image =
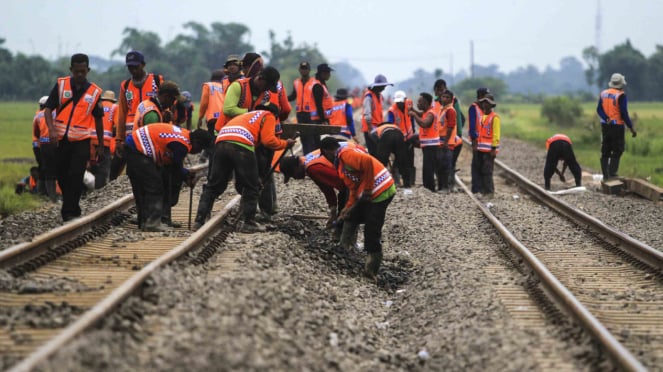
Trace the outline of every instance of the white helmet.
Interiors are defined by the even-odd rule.
[[[394,93],[394,102],[398,103],[399,102],[404,102],[406,98],[406,94],[404,91],[400,90]]]
[[[41,105],[45,105],[45,104],[47,101],[49,97],[50,96],[43,96],[39,99],[38,104]]]

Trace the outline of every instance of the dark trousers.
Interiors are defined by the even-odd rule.
[[[603,124],[602,127],[601,163],[602,171],[605,179],[617,176],[619,166],[620,158],[624,151],[625,145],[625,141],[624,137],[625,133],[625,125],[619,125]]]
[[[393,196],[385,200],[377,203],[369,201],[360,201],[352,212],[350,218],[351,222],[357,226],[361,223],[365,223],[364,230],[364,246],[367,253],[371,253],[382,252],[381,236],[386,214],[387,207],[393,199]]]
[[[439,149],[438,177],[437,181],[438,185],[438,190],[449,190],[453,184],[453,171],[452,167],[453,159],[453,151],[447,147],[443,147]]]
[[[320,148],[320,142],[321,140],[320,135],[310,134],[300,134],[300,140],[302,144],[302,150],[304,155],[309,153],[319,148]],[[312,123],[311,117],[310,113],[306,112],[296,112],[297,123]]]
[[[422,166],[422,173],[423,183],[424,187],[434,192],[436,191],[436,185],[435,178],[439,170],[439,146],[427,146],[421,148],[423,157]]]
[[[581,186],[581,169],[575,157],[571,144],[563,140],[559,140],[551,143],[546,156],[546,160],[544,168],[544,181],[546,190],[550,190],[551,179],[557,167],[557,164],[560,159],[564,161],[574,176],[575,180],[576,186]]]
[[[107,145],[103,147],[102,159],[90,168],[91,173],[95,176],[95,189],[99,189],[103,187],[108,183],[110,178],[110,174],[111,162],[112,162],[110,149]]]
[[[377,144],[374,140],[370,133],[371,132],[363,132],[366,146],[366,148],[369,154],[375,157],[377,156]]]
[[[173,166],[163,166],[161,174],[162,172],[161,178],[164,191],[162,201],[163,208],[161,215],[161,221],[167,223],[172,221],[171,216],[171,210],[179,201],[179,197],[183,183],[184,177],[179,167]]]
[[[111,161],[110,170],[110,179],[111,181],[116,179],[121,174],[125,167],[127,163],[125,156],[120,157],[118,156],[114,156]],[[117,145],[120,146],[125,146],[123,145]]]
[[[261,211],[271,215],[275,213],[275,208],[274,208],[276,200],[275,189],[273,174],[268,174],[271,169],[274,152],[275,151],[259,145],[256,149],[256,158],[258,166],[258,172],[262,185],[259,196],[258,205]]]
[[[477,182],[478,192],[485,194],[490,194],[494,193],[493,173],[494,163],[494,159],[489,152],[474,151],[473,156],[473,176],[474,174],[474,167],[476,163],[476,170],[478,177]]]
[[[90,156],[90,139],[71,142],[66,139],[62,139],[55,150],[56,176],[62,192],[63,202],[61,212],[62,218],[66,221],[81,215],[81,210],[79,204],[83,189],[83,180],[87,162]]]
[[[399,130],[387,130],[378,141],[377,146],[377,159],[386,167],[388,167],[389,157],[392,152],[395,156],[395,165],[399,172],[403,180],[403,184],[405,188],[410,188],[410,169],[407,162],[406,146],[402,132]]]
[[[163,170],[155,164],[153,160],[131,147],[125,147],[124,155],[127,165],[127,176],[129,177],[137,209],[137,214],[139,226],[154,226],[159,224],[162,216],[164,206],[163,201],[165,193],[163,178]]]
[[[241,146],[224,141],[216,143],[214,157],[214,167],[207,182],[203,187],[203,191],[199,203],[195,222],[203,224],[211,212],[215,199],[225,191],[234,171],[236,183],[242,185],[240,207],[244,220],[254,220],[257,208],[260,183],[258,172],[258,168],[255,153]]]

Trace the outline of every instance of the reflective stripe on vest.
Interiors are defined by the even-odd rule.
[[[440,146],[439,125],[439,121],[434,109],[432,107],[422,115],[422,119],[425,119],[428,114],[433,115],[433,122],[431,126],[427,128],[420,127],[419,138],[420,143],[420,147],[436,146]]]
[[[488,152],[492,151],[493,135],[493,120],[497,115],[494,111],[487,115],[482,115],[481,121],[479,127],[478,150],[482,152]],[[499,150],[499,145],[496,149]]]
[[[604,111],[608,118],[610,124],[616,124],[621,125],[625,124],[625,122],[621,115],[618,102],[619,98],[623,93],[623,91],[618,89],[610,88],[601,92],[601,104]]]
[[[103,136],[104,146],[110,147],[110,145],[113,139],[113,131],[117,114],[118,109],[118,105],[110,101],[102,101],[102,104],[104,112],[103,125],[104,129]],[[96,128],[92,130],[91,141],[92,145],[96,145],[98,144]]]
[[[163,123],[153,123],[137,129],[131,134],[133,138],[136,149],[143,154],[152,159],[156,164],[163,165],[172,164],[172,153],[167,147],[168,143],[179,142],[186,146],[188,151],[191,151],[190,134],[188,130],[171,124]]]
[[[71,141],[78,141],[90,138],[91,131],[95,126],[95,120],[91,113],[98,102],[101,94],[101,89],[93,83],[89,83],[90,85],[77,102],[66,103],[73,99],[72,81],[72,77],[63,77],[58,79],[58,87],[59,107],[54,124],[58,137],[61,141],[65,136]]]
[[[342,127],[341,128],[340,134],[350,137],[352,135],[351,131],[348,129],[348,125],[346,113],[346,107],[348,100],[344,99],[345,100],[334,101],[332,108],[327,115],[330,125]]]
[[[442,107],[439,114],[440,128],[440,137],[445,138],[447,134],[448,130],[448,124],[446,121],[446,112],[450,110],[454,110],[453,103],[446,106]],[[446,141],[449,148],[454,149],[459,142],[460,138],[457,134],[457,127],[455,121],[450,137],[452,137]],[[443,142],[441,139],[441,143]]]
[[[208,97],[208,103],[207,108],[205,113],[205,117],[208,122],[214,119],[218,120],[221,115],[223,111],[223,107],[225,95],[225,91],[221,82],[207,82],[202,85],[207,87]]]
[[[140,88],[135,86],[132,79],[125,80],[121,85],[121,94],[124,94],[127,104],[126,130],[127,134],[130,134],[133,127],[137,108],[140,103],[157,95],[159,87],[157,83],[156,78],[163,82],[163,77],[160,75],[156,75],[153,73],[148,73],[145,81]],[[132,124],[130,129],[130,123]],[[125,86],[127,87],[125,91]]]
[[[362,132],[367,132],[369,131],[379,124],[383,122],[382,101],[382,94],[376,94],[368,89],[363,96],[362,103],[364,102],[366,97],[370,95],[371,99],[371,122],[369,123],[366,122],[364,114],[365,108],[362,109]]]
[[[135,119],[134,127],[139,128],[144,126],[144,116],[150,112],[155,111],[159,116],[159,121],[161,121],[163,117],[161,110],[157,104],[150,99],[149,99],[142,102],[138,105],[136,114]]]

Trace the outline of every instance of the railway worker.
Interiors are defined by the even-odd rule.
[[[74,54],[71,58],[70,68],[71,76],[58,78],[45,104],[44,116],[47,124],[50,142],[57,146],[54,152],[55,158],[55,165],[58,183],[62,191],[63,199],[61,210],[62,219],[66,222],[80,216],[81,212],[79,204],[83,189],[83,179],[88,161],[90,157],[90,134],[94,129],[97,135],[98,143],[97,153],[101,158],[103,139],[103,110],[100,100],[102,93],[101,88],[87,80],[87,75],[90,70],[88,56],[84,54]],[[54,120],[52,114],[53,110],[57,112]]]
[[[373,141],[377,144],[377,158],[385,167],[389,167],[389,158],[392,153],[395,157],[395,168],[399,169],[404,181],[404,188],[410,188],[409,179],[410,181],[409,169],[406,165],[407,158],[406,153],[406,144],[403,134],[398,126],[392,123],[384,122],[373,129],[371,133]]]
[[[452,152],[452,166],[455,175],[457,160],[459,156],[462,149],[463,144],[462,139],[462,132],[464,127],[465,119],[462,113],[459,100],[454,95],[453,100],[453,108],[456,113],[456,130],[457,134],[461,140],[456,143],[453,147]],[[438,79],[434,84],[434,92],[436,96],[436,100],[440,101],[442,93],[448,90],[446,81],[443,79]]]
[[[553,174],[556,173],[559,175],[561,181],[565,183],[564,173],[567,167],[570,169],[575,179],[576,187],[581,186],[581,168],[575,157],[570,138],[563,134],[556,134],[546,140],[546,150],[547,148],[546,160],[544,170],[544,181],[546,190],[551,190],[550,182]],[[559,160],[563,160],[563,166],[561,172],[557,168],[557,164]]]
[[[181,95],[184,99],[185,100],[181,103],[184,107],[186,119],[185,121],[187,130],[191,130],[193,113],[195,108],[195,106],[192,101],[192,96],[190,92],[188,91],[182,91]]]
[[[496,104],[492,95],[489,94],[479,100],[479,106],[483,114],[479,123],[477,143],[477,150],[474,154],[477,158],[480,175],[479,189],[482,194],[491,198],[494,193],[493,173],[494,161],[499,150],[501,130],[500,116],[495,113],[494,108]]]
[[[103,125],[103,155],[100,162],[96,162],[96,156],[95,149],[98,144],[96,138],[96,132],[92,132],[91,146],[90,171],[95,177],[95,189],[99,189],[103,187],[108,183],[110,176],[111,161],[115,146],[114,131],[118,113],[118,107],[114,91],[108,90],[103,92],[101,99],[104,112]]]
[[[481,87],[477,89],[476,94],[477,98],[470,106],[468,109],[469,124],[468,133],[471,139],[473,156],[471,166],[471,192],[476,194],[480,192],[481,178],[480,167],[478,162],[479,157],[475,156],[478,149],[478,145],[479,129],[483,113],[478,102],[487,95],[492,93],[488,88]]]
[[[115,139],[116,143],[116,156],[112,159],[110,178],[112,180],[116,179],[122,171],[126,163],[125,159],[122,156],[123,144],[125,137],[133,131],[137,106],[143,101],[152,97],[156,96],[159,87],[163,80],[163,76],[156,74],[146,72],[145,67],[146,65],[144,55],[139,51],[129,51],[125,58],[125,63],[128,70],[132,77],[125,80],[120,84],[120,88],[116,133]]]
[[[414,123],[414,119],[409,115],[409,109],[413,107],[413,101],[409,99],[404,91],[400,90],[395,92],[393,102],[387,112],[387,122],[393,123],[399,127],[405,139],[406,149],[405,167],[408,167],[409,180],[403,180],[403,185],[406,189],[410,187],[414,184],[416,169],[414,165],[414,142],[418,139],[416,136],[416,127]],[[392,174],[397,182],[399,174],[394,173]]]
[[[438,189],[440,192],[447,193],[455,190],[455,173],[454,150],[462,141],[457,134],[457,114],[454,108],[454,97],[453,92],[446,90],[440,93],[440,110],[438,114],[440,125],[440,165],[439,163],[441,177],[438,180]]]
[[[348,101],[348,90],[344,88],[339,88],[335,94],[332,108],[329,117],[329,124],[335,126],[341,127],[340,135],[347,139],[352,139],[355,143],[359,143],[356,137],[355,125],[353,115],[353,109],[351,105]]]
[[[382,259],[382,252],[381,237],[387,208],[396,193],[396,189],[393,178],[386,168],[376,159],[367,153],[347,146],[341,147],[337,140],[332,137],[326,137],[321,142],[321,150],[324,156],[337,167],[337,172],[350,192],[345,206],[339,214],[339,220],[348,220],[354,225],[364,222],[364,244],[367,255],[364,271],[367,276],[372,279],[376,279]]]
[[[303,98],[305,110],[309,110],[310,117],[307,123],[320,124],[329,124],[329,117],[333,104],[333,99],[328,90],[326,83],[330,78],[333,70],[327,63],[322,63],[317,66],[317,71],[314,77],[307,83]],[[303,153],[306,154],[320,147],[320,134],[309,134],[303,133],[300,138]]]
[[[39,107],[33,118],[33,132],[32,137],[33,153],[38,165],[39,177],[36,189],[40,195],[47,195],[52,202],[56,202],[55,187],[55,181],[56,175],[54,162],[54,151],[55,147],[50,141],[47,124],[44,115],[45,104],[49,96],[43,96],[38,101]],[[49,190],[46,186],[47,173],[49,181],[54,185],[51,189],[52,193],[49,194]]]
[[[277,93],[277,84],[280,78],[280,74],[277,69],[268,66],[251,76],[246,76],[230,84],[226,92],[223,109],[223,120],[217,122],[216,128],[217,132],[229,121],[235,117],[246,113],[252,110],[257,106],[263,103],[262,99],[268,91]],[[248,69],[253,69],[253,66]]]
[[[144,231],[157,232],[167,230],[169,226],[178,227],[171,221],[164,221],[164,216],[170,219],[170,210],[177,202],[172,200],[172,196],[164,186],[163,177],[163,167],[171,168],[180,180],[185,180],[192,187],[193,175],[182,166],[187,153],[196,154],[209,145],[213,138],[207,131],[199,129],[192,132],[169,123],[153,123],[138,128],[128,135],[125,144],[125,155],[127,159],[127,174],[130,180],[138,212],[138,225]]]
[[[32,166],[29,175],[23,178],[16,184],[15,189],[15,194],[19,195],[27,191],[32,194],[38,194],[38,185],[40,177],[39,167]]]
[[[370,155],[375,155],[377,151],[377,144],[373,142],[370,134],[371,130],[379,124],[383,122],[383,102],[382,91],[389,85],[393,86],[393,84],[388,82],[386,76],[379,74],[374,78],[374,82],[370,84],[363,96],[362,103],[362,132]]]
[[[215,134],[214,129],[215,124],[222,114],[225,95],[225,90],[223,85],[223,81],[226,76],[223,70],[218,69],[213,71],[210,79],[211,80],[202,84],[202,89],[197,128],[200,129],[203,124],[204,119],[208,130],[213,135]]]
[[[629,129],[634,138],[637,134],[628,113],[628,107],[627,98],[624,92],[626,84],[625,78],[622,74],[614,73],[611,77],[607,89],[601,92],[598,102],[597,111],[601,121],[602,135],[601,155],[600,162],[604,180],[618,176],[620,158],[624,151],[625,139],[625,124]]]
[[[311,87],[307,86],[314,81],[310,77],[310,64],[306,61],[301,61],[298,68],[300,76],[293,81],[293,89],[290,95],[288,95],[288,101],[295,101],[295,107],[296,119],[298,123],[311,123],[310,112],[312,111],[313,103],[309,101],[307,95],[304,93]]]
[[[296,142],[292,139],[284,140],[277,138],[275,134],[276,118],[278,114],[276,107],[269,105],[256,107],[255,111],[244,113],[230,120],[220,131],[216,138],[213,166],[211,174],[203,188],[203,192],[199,200],[194,229],[198,229],[204,224],[211,212],[215,199],[225,191],[233,170],[235,174],[236,184],[241,186],[241,219],[237,230],[248,233],[266,231],[265,227],[257,223],[255,219],[260,188],[260,182],[255,152],[256,145],[261,144],[273,150],[287,149]]]
[[[235,81],[243,77],[243,72],[241,67],[242,63],[240,56],[232,54],[228,56],[225,63],[224,62],[223,71],[225,75],[222,80],[222,83],[224,95],[227,90],[228,86]]]
[[[141,102],[137,107],[134,119],[134,127],[137,128],[153,123],[173,123],[173,102],[180,101],[184,101],[185,98],[181,95],[178,85],[172,81],[165,81],[160,84],[156,95]]]
[[[435,178],[440,178],[439,169],[440,145],[439,122],[436,112],[431,106],[433,98],[429,93],[421,92],[417,102],[417,108],[421,111],[419,112],[412,108],[408,112],[420,128],[419,135],[419,145],[421,149],[423,157],[422,172],[423,183],[424,187],[434,192],[436,191],[436,185]]]

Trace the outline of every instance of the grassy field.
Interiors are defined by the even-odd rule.
[[[14,194],[14,186],[22,178],[28,175],[30,167],[36,165],[32,151],[31,142],[32,119],[38,107],[37,103],[15,102],[0,102],[0,215],[4,215],[25,209],[32,208],[40,203],[40,199],[25,194],[20,196]],[[600,127],[595,112],[595,103],[583,105],[583,117],[578,125],[571,127],[559,127],[549,124],[540,114],[541,105],[527,104],[510,105],[506,104],[498,106],[498,111],[503,118],[503,135],[531,142],[543,148],[548,137],[555,133],[564,133],[570,136],[574,143],[574,150],[582,167],[599,171],[600,143]],[[629,108],[631,117],[635,119],[638,136],[632,139],[628,134],[626,141],[626,151],[622,159],[619,173],[623,176],[645,178],[658,185],[663,187],[663,126],[660,122],[663,118],[663,103],[631,103]]]
[[[574,127],[561,127],[548,123],[540,114],[541,106],[532,104],[500,105],[497,108],[502,117],[502,132],[505,137],[516,138],[533,143],[545,149],[545,140],[555,133],[563,133],[568,135],[574,143],[574,151],[582,167],[600,173],[601,128],[596,113],[596,103],[583,104],[583,116]],[[663,103],[629,103],[629,114],[635,122],[635,127],[638,134],[636,138],[632,138],[628,130],[626,137],[626,149],[621,159],[619,171],[620,176],[643,178],[663,187],[663,126],[661,122],[663,118]]]

